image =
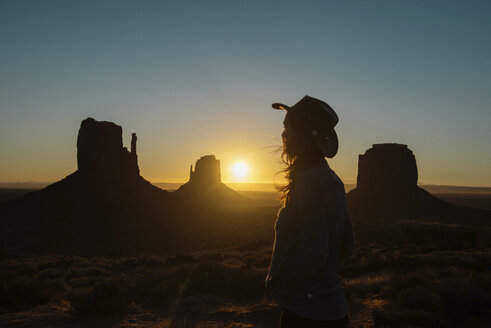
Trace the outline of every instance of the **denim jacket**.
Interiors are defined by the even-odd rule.
[[[340,260],[353,254],[354,244],[352,225],[347,211],[344,184],[324,160],[323,163],[300,172],[291,187],[290,202],[279,211],[275,225],[275,238],[269,270],[266,279],[266,286],[275,301],[280,305],[291,304],[303,304],[327,297],[341,288],[341,282],[337,274],[337,265]]]

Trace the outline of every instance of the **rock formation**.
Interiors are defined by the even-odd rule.
[[[122,128],[114,123],[105,121],[98,122],[92,118],[88,118],[82,121],[78,134],[77,145],[77,154],[78,170],[81,174],[88,175],[108,175],[112,176],[139,175],[136,150],[136,134],[132,133],[131,152],[128,152],[127,148],[123,147],[122,138]]]
[[[220,161],[216,159],[214,155],[206,155],[198,159],[195,165],[195,169],[193,172],[193,167],[191,164],[190,172],[189,184],[208,185],[218,184],[221,183]]]
[[[136,134],[132,133],[131,151],[123,147],[122,134],[122,128],[114,123],[105,121],[97,121],[92,118],[87,118],[81,122],[77,140],[77,156],[78,170],[63,179],[48,186],[40,191],[27,194],[25,199],[42,199],[46,201],[61,201],[70,203],[77,202],[95,202],[100,204],[109,203],[114,204],[129,203],[138,200],[160,199],[161,196],[166,196],[167,192],[154,186],[139,175],[138,158],[136,151]]]
[[[417,185],[418,176],[416,162],[415,158],[411,150],[407,149],[407,145],[388,143],[386,144],[374,144],[372,148],[366,151],[364,155],[359,155],[358,167],[357,188],[364,191],[382,193],[387,190],[391,190],[395,189],[402,190],[409,190],[414,189]]]
[[[77,150],[78,170],[41,190],[28,193],[21,197],[0,205],[0,223],[9,227],[10,233],[0,234],[0,240],[4,240],[9,245],[3,250],[9,254],[67,253],[100,254],[114,254],[124,252],[142,251],[161,247],[166,248],[166,240],[162,236],[164,231],[168,236],[177,235],[176,228],[182,209],[179,201],[171,199],[171,195],[166,191],[154,186],[139,174],[136,149],[136,134],[132,134],[131,151],[123,147],[121,127],[111,122],[100,122],[90,118],[83,120],[78,131]]]
[[[190,176],[189,181],[181,186],[175,193],[177,195],[181,198],[191,202],[209,206],[215,206],[219,203],[221,208],[224,205],[233,205],[244,204],[244,202],[247,198],[241,195],[224,184],[221,180],[220,161],[213,155],[205,155],[196,161],[195,168],[193,172],[193,166],[190,167]]]
[[[436,211],[440,211],[450,205],[435,197],[417,186],[418,175],[415,156],[407,145],[391,143],[375,144],[362,155],[359,155],[358,168],[357,187],[346,195],[351,215],[359,217],[368,217],[372,216],[383,217],[406,217],[426,215]]]

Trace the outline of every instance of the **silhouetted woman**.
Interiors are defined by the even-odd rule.
[[[271,106],[276,109],[287,110],[284,122],[282,159],[287,166],[285,170],[288,184],[281,188],[283,205],[279,212],[275,225],[275,240],[266,285],[274,299],[282,308],[279,327],[348,327],[348,308],[337,271],[338,261],[352,254],[354,246],[352,226],[347,212],[344,185],[337,175],[329,166],[325,158],[334,158],[338,148],[338,142],[334,127],[338,121],[337,115],[329,105],[316,98],[306,96],[292,107],[276,103]]]

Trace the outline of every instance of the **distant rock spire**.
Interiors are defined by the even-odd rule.
[[[132,133],[131,146],[131,154],[137,155],[136,154],[137,138],[136,133]]]

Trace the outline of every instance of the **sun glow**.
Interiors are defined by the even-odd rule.
[[[249,168],[247,164],[243,162],[238,162],[234,163],[231,169],[232,174],[235,179],[238,180],[242,181],[246,179],[249,173]]]

